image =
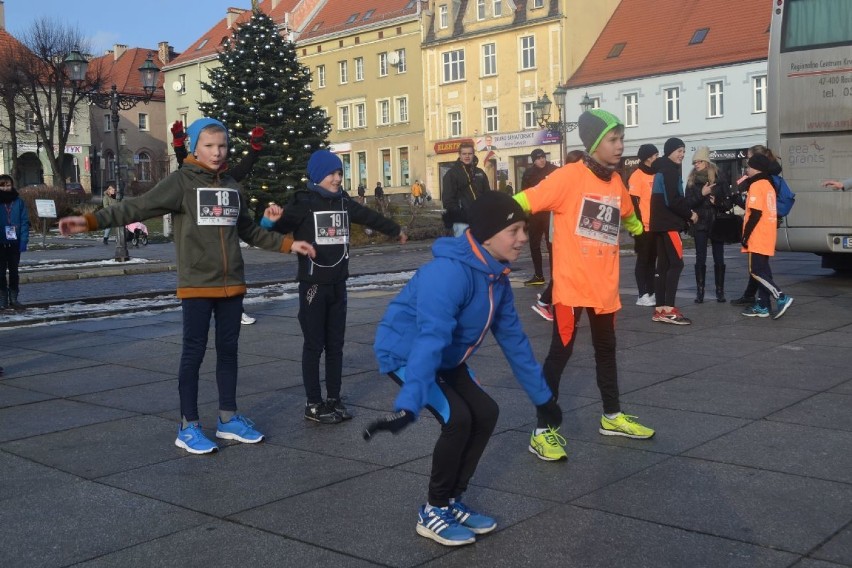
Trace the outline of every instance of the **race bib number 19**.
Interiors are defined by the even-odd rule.
[[[606,244],[617,245],[620,227],[620,210],[618,206],[586,197],[583,201],[576,231],[577,235],[598,241]]]
[[[316,231],[315,238],[316,245],[336,245],[349,243],[349,227],[348,212],[344,210],[342,211],[324,211],[314,212],[314,218]]]
[[[211,226],[235,226],[239,215],[240,205],[240,194],[238,190],[229,188],[197,188],[198,208],[197,213],[198,225]]]

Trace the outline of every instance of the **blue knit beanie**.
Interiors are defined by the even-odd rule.
[[[324,178],[335,171],[343,169],[341,160],[337,155],[327,150],[316,150],[310,157],[308,162],[307,169],[309,180],[315,184],[319,184]]]
[[[212,118],[206,117],[195,120],[187,129],[186,132],[190,139],[189,152],[194,155],[196,146],[200,134],[203,129],[210,126],[218,126],[225,133],[226,139],[226,144],[229,144],[229,138],[228,131],[222,122]]]

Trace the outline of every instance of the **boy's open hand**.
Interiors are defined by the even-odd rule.
[[[59,220],[59,227],[60,233],[64,236],[72,234],[86,232],[88,229],[88,225],[85,218],[81,216],[68,216],[70,217],[65,217]]]
[[[296,252],[294,253],[305,255],[311,258],[315,258],[316,252],[313,246],[309,243],[305,241],[294,241],[291,247],[291,252]]]

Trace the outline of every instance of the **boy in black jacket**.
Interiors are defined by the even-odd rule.
[[[317,255],[306,263],[299,259],[298,274],[300,307],[298,316],[304,338],[302,358],[302,370],[307,399],[304,418],[326,424],[335,424],[352,417],[342,402],[340,396],[347,299],[346,284],[348,273],[350,221],[364,225],[406,243],[407,237],[398,224],[351,199],[341,187],[343,169],[341,159],[327,150],[318,150],[311,155],[307,168],[309,178],[307,191],[298,191],[284,209],[276,205],[270,206],[260,225],[285,234],[291,232],[314,245]],[[319,375],[320,356],[324,350],[325,358],[327,399],[323,401]]]

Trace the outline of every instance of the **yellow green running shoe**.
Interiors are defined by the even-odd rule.
[[[614,419],[607,418],[604,414],[601,418],[601,424],[599,430],[599,434],[614,436],[622,436],[637,439],[646,439],[654,436],[655,431],[640,424],[636,419],[637,417],[621,413]]]
[[[530,438],[529,451],[544,461],[558,461],[567,460],[567,454],[563,448],[567,443],[566,439],[558,433],[558,428],[549,428],[537,436],[534,431]]]

